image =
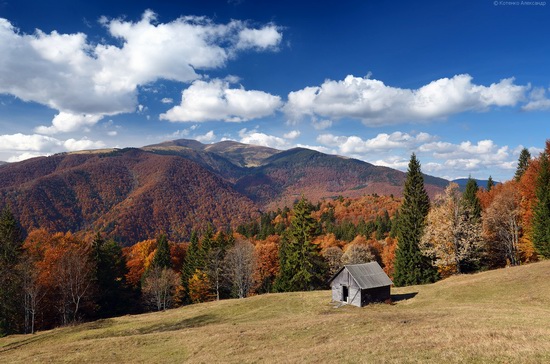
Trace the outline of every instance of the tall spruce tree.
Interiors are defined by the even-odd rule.
[[[165,268],[169,268],[172,266],[171,261],[170,248],[165,234],[161,234],[157,239],[157,249],[155,255],[151,264],[152,267],[157,267],[162,269]]]
[[[536,183],[536,188],[535,192],[537,200],[534,207],[533,226],[533,243],[536,250],[539,255],[545,258],[550,258],[550,173],[549,169],[550,165],[549,156],[545,153],[543,153],[540,158],[540,164],[539,171]]]
[[[493,182],[492,176],[488,176],[490,177],[488,178],[486,187],[487,191],[491,191],[491,190],[495,185],[494,180]]]
[[[531,157],[531,155],[527,148],[523,148],[519,156],[517,168],[515,174],[515,181],[519,181],[527,169],[528,168]]]
[[[289,227],[284,233],[279,253],[280,265],[280,269],[279,274],[275,282],[275,291],[289,291],[312,290],[321,286],[325,271],[324,262],[320,254],[318,246],[312,243],[314,237],[318,234],[319,226],[316,220],[311,216],[312,206],[303,196],[300,201],[294,205],[294,216]]]
[[[419,245],[422,236],[426,225],[426,219],[430,206],[429,198],[424,187],[424,182],[420,164],[413,152],[410,160],[403,195],[403,202],[399,212],[398,233],[398,244],[396,252],[394,283],[397,286],[402,286],[435,282],[438,278],[438,274],[430,259],[422,254]]]
[[[134,303],[130,288],[126,282],[126,275],[128,271],[121,246],[112,240],[105,241],[98,232],[92,243],[93,259],[95,267],[94,274],[97,287],[96,303],[97,305],[96,317],[101,318],[115,316],[130,312]]]
[[[21,256],[22,234],[18,223],[10,209],[7,206],[2,212],[0,216],[0,337],[9,334],[18,332],[22,318],[21,299],[22,296],[20,275],[16,268]]]
[[[479,200],[477,194],[479,188],[476,181],[470,177],[467,182],[465,191],[462,197],[462,199],[465,209],[469,212],[470,216],[476,219],[481,219],[481,205]]]
[[[195,272],[195,270],[201,267],[200,251],[199,240],[197,232],[194,229],[191,233],[190,241],[184,261],[182,268],[181,277],[181,284],[183,289],[180,299],[182,303],[187,304],[191,303],[191,300],[189,296],[189,281]]]

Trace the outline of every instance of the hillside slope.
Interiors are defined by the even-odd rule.
[[[224,141],[212,144],[203,144],[193,140],[181,139],[143,147],[144,150],[165,154],[173,154],[189,158],[234,184],[236,189],[257,203],[261,208],[269,210],[290,205],[303,194],[312,201],[339,196],[350,197],[357,197],[367,194],[391,195],[401,196],[406,174],[400,171],[386,167],[376,166],[360,160],[322,153],[304,148],[295,148],[283,151],[260,146],[244,144],[232,141]],[[443,190],[448,183],[445,179],[425,175],[426,188],[431,197]]]
[[[0,340],[0,361],[13,363],[42,362],[104,362],[149,363],[189,362],[194,363],[221,362],[237,363],[248,362],[314,363],[369,362],[410,363],[541,363],[550,361],[550,284],[547,278],[550,267],[550,260],[530,265],[454,277],[432,285],[392,288],[395,305],[376,304],[362,308],[347,306],[336,308],[330,305],[330,291],[262,295],[240,300],[230,300],[194,305],[164,312],[116,318],[29,335],[11,336]]]
[[[191,229],[203,227],[209,221],[219,228],[245,222],[257,216],[258,210],[252,201],[234,190],[229,183],[190,160],[176,156],[155,154],[136,149],[127,149],[101,154],[62,154],[49,157],[37,158],[3,167],[0,176],[0,205],[8,204],[26,230],[39,227],[54,231],[101,231],[123,243],[131,244],[165,231],[173,239],[187,238]]]

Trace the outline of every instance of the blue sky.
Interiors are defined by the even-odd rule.
[[[416,152],[426,173],[447,178],[471,177],[504,180],[512,178],[520,149],[526,146],[536,156],[546,142],[550,107],[550,3],[487,0],[399,2],[333,1],[95,1],[91,2],[0,0],[0,160],[17,161],[36,156],[74,150],[145,145],[178,138],[190,138],[209,143],[227,139],[285,149],[301,146],[405,170],[411,153]]]

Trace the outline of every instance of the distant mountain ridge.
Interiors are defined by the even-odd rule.
[[[457,179],[450,181],[456,183],[457,183],[461,189],[464,189],[466,186],[468,182],[469,178],[459,178],[461,179]],[[479,187],[483,187],[484,188],[487,186],[488,180],[486,180],[474,179]],[[501,182],[494,181],[495,184],[497,184]]]
[[[234,227],[258,216],[260,210],[268,210],[290,205],[302,195],[313,201],[340,196],[355,197],[373,193],[400,196],[406,174],[390,168],[377,166],[355,159],[326,154],[303,148],[281,151],[271,148],[227,141],[211,144],[203,144],[194,140],[181,139],[143,147],[63,153],[48,157],[33,158],[22,162],[7,164],[0,169],[0,206],[8,203],[26,230],[41,227],[54,231],[100,231],[129,245],[164,231],[173,239],[186,239],[192,228],[200,228],[211,222],[216,228]],[[425,175],[426,188],[432,196],[443,190],[449,181]]]

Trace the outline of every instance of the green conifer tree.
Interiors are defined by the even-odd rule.
[[[396,253],[394,283],[397,286],[402,286],[435,282],[438,278],[438,274],[430,259],[422,254],[419,247],[419,243],[425,228],[426,222],[426,217],[429,211],[429,198],[425,189],[419,161],[413,152],[409,165],[403,195],[403,202],[400,209],[398,227],[398,244]]]
[[[478,196],[477,198],[477,193],[479,188],[476,181],[470,177],[467,182],[465,191],[462,197],[462,199],[464,206],[469,213],[472,218],[476,219],[480,219],[482,210],[480,202]]]
[[[182,268],[181,277],[181,284],[183,288],[182,293],[180,299],[182,303],[187,304],[191,303],[191,300],[189,296],[189,280],[195,272],[195,270],[200,268],[200,253],[199,240],[197,232],[193,230],[191,233],[190,241],[184,261]]]
[[[312,290],[321,286],[325,271],[324,262],[319,252],[319,247],[312,243],[314,237],[318,234],[319,226],[316,220],[311,216],[312,206],[303,196],[300,201],[294,205],[294,216],[291,222],[291,226],[284,233],[280,250],[280,271],[275,283],[275,289],[278,291],[285,291]]]
[[[487,184],[486,188],[488,192],[489,191],[495,186],[494,180],[493,182],[492,176],[489,176],[488,181],[487,179]]]
[[[22,242],[21,234],[21,230],[17,221],[9,208],[5,207],[0,216],[0,337],[9,334],[18,332],[21,325],[22,313],[20,301],[22,293],[20,276],[17,272],[17,265],[20,259]]]
[[[518,161],[518,163],[515,175],[515,181],[519,181],[527,169],[528,168],[531,157],[531,155],[527,148],[523,148],[520,154]]]
[[[165,234],[161,234],[157,239],[157,249],[150,267],[157,267],[162,269],[165,268],[169,268],[172,266],[171,261],[170,248]]]
[[[533,226],[533,243],[536,250],[539,255],[545,258],[550,258],[550,170],[549,172],[550,163],[548,155],[544,152],[540,158],[540,164],[535,193],[537,199],[534,207]]]
[[[130,289],[126,282],[127,269],[121,246],[112,240],[105,241],[98,232],[92,243],[93,260],[95,265],[94,274],[97,287],[96,302],[97,308],[96,317],[100,318],[116,316],[129,312],[129,306],[133,305]]]

